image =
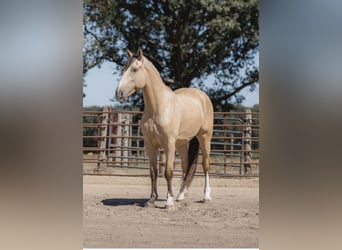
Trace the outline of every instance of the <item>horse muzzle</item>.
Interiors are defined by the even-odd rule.
[[[116,99],[121,103],[126,101],[128,96],[121,90],[118,88],[116,90]]]
[[[127,92],[122,90],[118,88],[116,90],[116,98],[120,103],[125,102],[126,102],[129,96],[133,94],[136,90],[133,88],[131,91]]]

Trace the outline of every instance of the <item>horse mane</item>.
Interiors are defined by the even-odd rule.
[[[167,85],[165,83],[158,70],[157,69],[149,59],[145,56],[144,55],[144,60],[145,64],[147,62],[148,65],[155,73],[160,79],[163,84],[168,90],[169,91],[173,92],[173,90]]]
[[[147,61],[148,64],[152,69],[161,79],[163,81],[161,77],[159,72],[158,71],[151,61],[146,57],[145,58],[145,64]]]

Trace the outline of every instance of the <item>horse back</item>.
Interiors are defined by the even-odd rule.
[[[173,92],[178,96],[178,97],[184,106],[183,105],[183,109],[189,109],[193,111],[194,113],[197,110],[202,112],[204,116],[211,115],[213,114],[213,106],[209,97],[202,91],[198,89],[194,88],[181,88]],[[195,110],[191,109],[193,108],[197,109]]]
[[[183,131],[196,129],[197,131],[202,130],[208,131],[212,130],[213,124],[213,106],[210,99],[203,91],[193,88],[181,88],[174,92],[177,96],[182,105],[181,112],[181,123],[180,130],[184,130]]]

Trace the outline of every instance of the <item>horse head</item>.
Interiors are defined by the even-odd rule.
[[[143,64],[145,59],[140,47],[135,55],[127,49],[128,60],[126,64],[123,69],[122,74],[120,81],[116,90],[116,98],[121,102],[123,102],[138,89],[142,89],[147,83],[148,78],[147,73],[143,68]]]

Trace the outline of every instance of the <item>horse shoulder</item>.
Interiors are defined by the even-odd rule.
[[[144,138],[144,140],[149,142],[154,148],[157,148],[161,146],[161,143],[159,138],[160,134],[158,127],[151,117],[149,117],[145,114],[144,114],[141,121],[141,127]]]

